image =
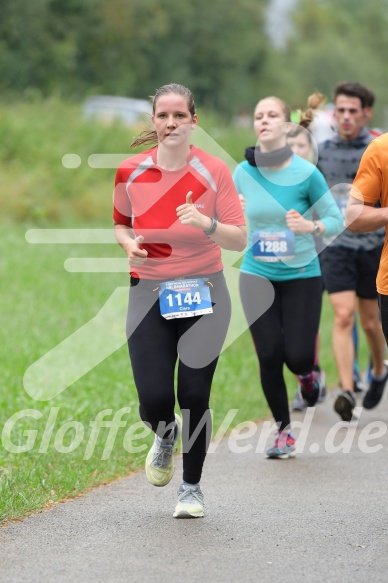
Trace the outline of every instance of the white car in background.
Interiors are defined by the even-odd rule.
[[[119,121],[126,125],[130,126],[143,121],[147,121],[152,113],[152,106],[149,101],[142,99],[101,95],[103,96],[91,96],[85,102],[83,108],[83,112],[86,119],[97,119],[105,123],[111,123],[115,121]]]

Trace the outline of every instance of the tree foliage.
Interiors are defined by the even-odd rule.
[[[186,3],[174,0],[68,0],[0,0],[2,16],[0,27],[0,56],[1,64],[0,86],[4,90],[23,90],[33,86],[46,95],[54,90],[66,95],[92,91],[141,97],[152,94],[159,85],[174,81],[188,85],[194,92],[198,101],[210,107],[227,111],[239,106],[254,88],[255,79],[259,77],[268,47],[263,31],[266,0],[242,0],[238,3],[230,3],[223,0],[195,0]]]
[[[366,85],[376,94],[376,112],[375,119],[380,124],[387,126],[386,112],[388,104],[386,94],[386,82],[388,67],[386,56],[388,49],[388,0],[370,0],[366,3],[362,0],[299,0],[292,16],[293,24],[293,33],[286,48],[273,54],[266,75],[266,83],[273,86],[295,107],[303,106],[309,94],[316,89],[324,93],[329,101],[332,99],[332,91],[335,84],[341,81],[356,81]],[[282,72],[280,76],[275,75],[278,71]]]
[[[388,45],[388,0],[296,0],[292,14],[292,35],[282,49],[272,45],[265,31],[265,12],[272,0],[240,0],[234,3],[223,0],[192,0],[186,3],[174,0],[15,0],[0,0],[0,88],[3,94],[19,92],[22,96],[33,90],[45,96],[53,93],[79,98],[91,93],[104,93],[144,98],[153,93],[158,86],[174,81],[185,84],[193,90],[198,104],[225,114],[235,114],[244,109],[251,111],[259,97],[276,93],[296,108],[304,105],[308,95],[318,88],[330,100],[333,87],[340,80],[355,80],[370,86],[377,96],[376,119],[381,124],[388,125],[388,109],[385,94]]]

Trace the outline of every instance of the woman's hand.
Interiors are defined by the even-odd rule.
[[[192,191],[189,191],[186,196],[186,203],[177,207],[176,211],[179,219],[182,225],[188,225],[205,230],[210,229],[212,223],[211,218],[207,216],[200,213],[194,205],[192,201]]]
[[[313,221],[305,219],[300,213],[293,209],[292,209],[286,213],[286,220],[288,228],[292,231],[298,234],[312,233],[314,225]]]
[[[128,257],[128,262],[130,266],[138,266],[142,265],[146,261],[148,254],[146,250],[141,248],[141,244],[145,241],[143,236],[137,236],[137,237],[126,242],[123,247]]]

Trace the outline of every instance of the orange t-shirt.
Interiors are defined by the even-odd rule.
[[[361,159],[358,171],[354,181],[350,195],[369,204],[374,204],[379,200],[382,207],[388,207],[388,132],[370,142]],[[376,282],[378,294],[388,295],[388,226],[386,226],[386,235]]]

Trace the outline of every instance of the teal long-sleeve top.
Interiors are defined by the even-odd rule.
[[[248,234],[248,245],[241,268],[242,272],[262,276],[273,281],[282,281],[319,276],[321,272],[313,234],[294,234],[287,228],[286,217],[287,211],[294,209],[310,220],[318,218],[325,226],[325,238],[334,237],[344,230],[344,219],[336,204],[323,175],[313,164],[296,155],[292,155],[290,164],[278,170],[253,166],[246,161],[238,165],[234,172],[233,177],[238,192],[246,198],[246,215],[249,229]]]

